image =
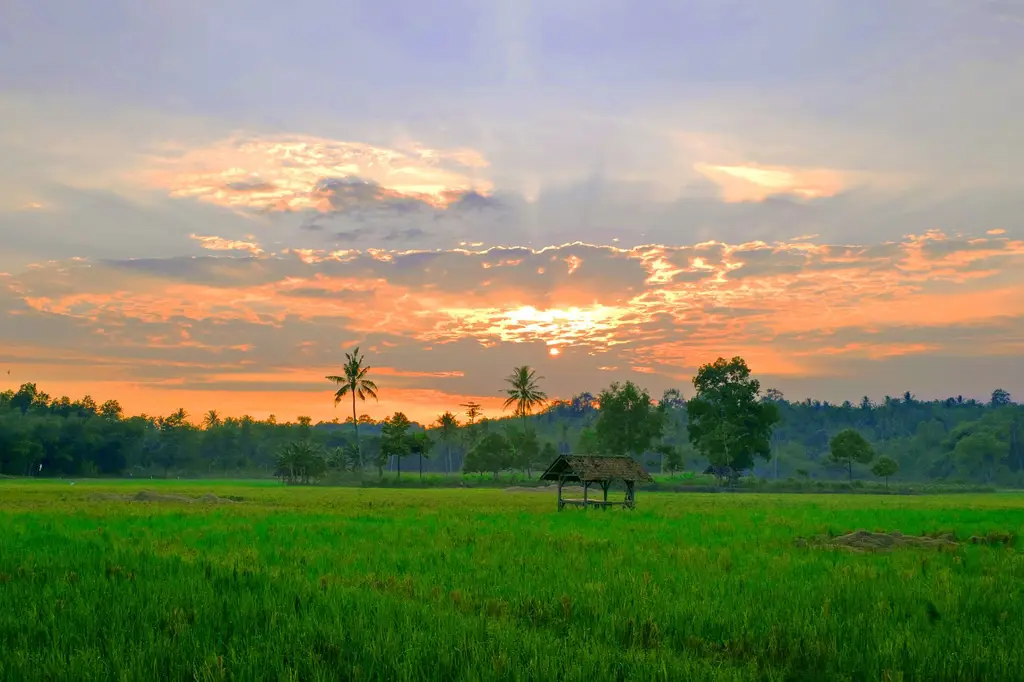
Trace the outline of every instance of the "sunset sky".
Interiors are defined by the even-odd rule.
[[[351,406],[334,408],[325,375],[339,372],[345,351],[359,344],[381,389],[381,400],[359,409],[378,418],[400,409],[422,422],[471,399],[498,417],[503,377],[518,363],[535,366],[552,398],[631,379],[657,394],[671,386],[690,396],[695,368],[720,356],[742,355],[760,380],[794,399],[856,400],[913,392],[922,400],[959,394],[983,399],[999,386],[1024,399],[1024,3],[1017,0],[514,0],[462,1],[265,0],[2,0],[0,9],[0,391],[31,380],[53,396],[118,398],[129,413],[220,410],[224,415],[345,417]]]

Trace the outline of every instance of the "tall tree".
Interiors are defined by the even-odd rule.
[[[865,464],[870,463],[874,457],[874,450],[868,441],[855,429],[848,428],[835,435],[830,442],[830,457],[833,461],[847,465],[849,478],[852,483],[852,467],[854,462]]]
[[[367,378],[371,367],[363,365],[364,359],[357,346],[351,353],[345,352],[346,361],[343,367],[343,374],[339,376],[334,374],[325,378],[339,386],[333,399],[336,406],[346,395],[351,395],[352,401],[352,415],[360,472],[363,470],[363,459],[358,427],[358,421],[356,409],[356,400],[365,401],[369,398],[377,399],[377,385],[371,380]]]
[[[514,414],[522,419],[525,429],[526,423],[526,417],[530,415],[534,409],[547,401],[547,395],[539,388],[538,381],[544,378],[537,376],[536,371],[526,365],[515,367],[505,381],[510,386],[503,391],[507,396],[502,409],[514,408]]]
[[[1004,389],[998,388],[992,392],[991,396],[990,405],[993,407],[1000,407],[1012,404],[1011,394]]]
[[[393,416],[382,422],[381,447],[381,457],[378,461],[379,476],[383,478],[383,464],[389,457],[396,457],[399,479],[401,470],[401,458],[411,453],[411,442],[408,432],[412,424],[403,412],[396,412]]]
[[[212,408],[203,416],[203,429],[210,429],[215,428],[221,424],[221,419],[218,412]]]
[[[667,408],[663,403],[655,405],[648,392],[628,381],[624,384],[615,383],[600,392],[598,414],[595,430],[600,449],[612,455],[627,455],[640,456],[650,448],[654,442],[661,438],[664,428]]]
[[[503,406],[504,410],[514,405],[514,414],[522,419],[524,438],[528,429],[527,418],[535,408],[544,404],[547,400],[547,395],[539,388],[538,381],[544,378],[537,376],[536,371],[525,365],[514,368],[512,372],[505,380],[510,386],[504,391],[507,397]],[[527,477],[533,475],[528,461],[527,463]]]
[[[714,362],[701,366],[693,380],[696,395],[687,402],[688,434],[690,442],[707,458],[718,477],[727,476],[731,479],[744,470],[752,467],[754,454],[769,460],[771,454],[770,439],[773,425],[781,419],[776,403],[759,400],[760,383],[751,377],[749,368],[740,356],[729,360],[720,357]]]
[[[465,413],[469,425],[471,426],[475,424],[477,419],[483,414],[482,407],[479,403],[473,402],[467,402],[459,406],[465,408]]]
[[[429,435],[425,432],[418,432],[409,435],[409,453],[418,455],[419,471],[419,478],[422,483],[423,477],[423,462],[424,458],[429,456],[429,452],[433,446],[433,442]]]
[[[446,411],[437,418],[435,425],[439,433],[439,437],[446,447],[446,473],[451,474],[451,442],[455,438],[459,424],[455,415],[449,411]]]

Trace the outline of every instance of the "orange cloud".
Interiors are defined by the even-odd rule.
[[[173,197],[191,197],[220,206],[277,211],[307,210],[328,211],[346,204],[406,199],[419,201],[437,208],[444,208],[467,192],[489,193],[493,187],[490,181],[478,174],[488,163],[477,151],[466,149],[445,151],[428,149],[415,145],[407,152],[360,143],[296,135],[271,137],[230,138],[206,147],[185,150],[180,153],[152,159],[144,175],[149,186],[168,191]]]
[[[259,246],[256,242],[236,240],[230,240],[215,236],[204,236],[193,234],[189,234],[190,238],[199,242],[201,246],[205,249],[217,251],[240,251],[247,252],[256,257],[264,252]]]
[[[848,185],[848,181],[842,173],[833,170],[774,167],[754,164],[740,165],[717,165],[698,163],[693,168],[720,186],[724,200],[731,203],[761,201],[773,195],[788,194],[810,199],[836,195]]]
[[[573,371],[623,371],[677,379],[719,356],[743,355],[757,373],[798,378],[832,376],[848,363],[927,354],[1010,355],[1021,352],[1018,334],[992,331],[1024,321],[1024,242],[997,236],[962,240],[933,233],[875,246],[813,244],[809,241],[733,244],[710,242],[683,247],[653,245],[630,249],[574,244],[535,250],[521,248],[424,252],[295,250],[283,256],[190,258],[177,273],[172,260],[154,267],[79,262],[46,264],[0,280],[0,288],[22,305],[8,313],[20,329],[37,318],[68,323],[68,338],[41,337],[52,365],[0,346],[0,353],[36,375],[60,379],[63,366],[94,367],[92,376],[124,382],[145,374],[150,390],[228,390],[254,394],[256,385],[317,386],[342,347],[358,342],[384,365],[373,370],[390,388],[462,395],[485,367],[518,362],[534,343],[544,359]],[[102,361],[64,359],[72,348],[90,348]],[[159,358],[182,363],[179,371],[160,373]],[[538,268],[554,261],[563,267]]]

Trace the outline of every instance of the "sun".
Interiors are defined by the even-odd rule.
[[[561,351],[556,347],[553,347],[549,348],[549,353],[552,357],[557,356],[561,354]]]

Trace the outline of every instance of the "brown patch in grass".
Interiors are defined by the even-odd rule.
[[[798,537],[795,544],[799,547],[816,547],[836,549],[855,552],[865,552],[888,551],[900,548],[912,547],[938,549],[955,547],[959,544],[952,533],[944,533],[933,536],[926,535],[920,536],[905,535],[897,530],[887,532],[873,532],[861,529],[834,537],[820,535],[809,538]]]
[[[147,490],[143,490],[131,495],[123,495],[104,493],[92,494],[91,499],[102,501],[137,502],[190,504],[194,503],[207,504],[233,504],[241,499],[227,498],[208,493],[196,498],[179,495],[159,493]]]

